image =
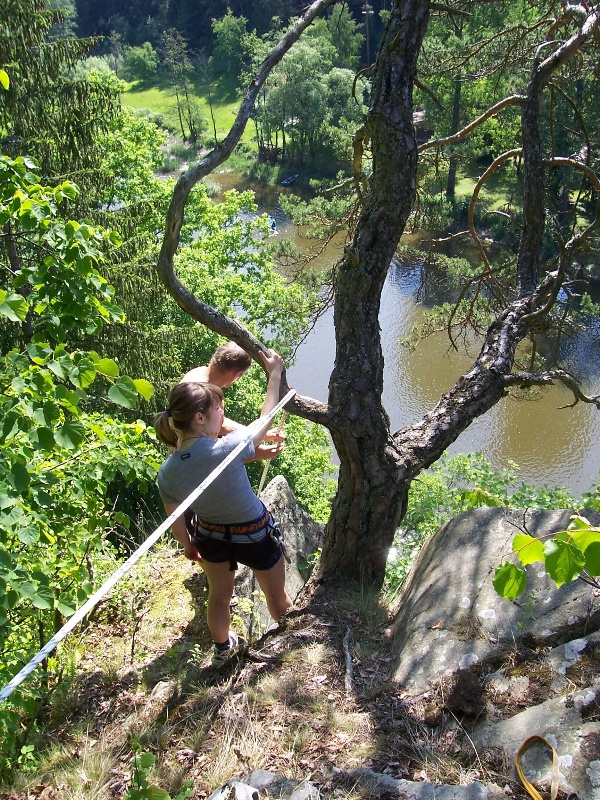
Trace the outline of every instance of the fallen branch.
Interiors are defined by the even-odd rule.
[[[343,647],[346,665],[345,682],[345,689],[347,694],[352,693],[353,668],[351,656],[349,650],[349,643],[351,632],[349,627],[348,627],[343,639]]]

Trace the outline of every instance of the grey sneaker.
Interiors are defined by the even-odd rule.
[[[232,659],[243,647],[246,643],[245,640],[234,631],[229,631],[229,647],[223,650],[218,650],[214,645],[211,663],[211,667],[220,668]]]

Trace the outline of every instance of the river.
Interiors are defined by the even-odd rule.
[[[535,401],[508,397],[471,425],[450,448],[450,452],[483,452],[494,468],[501,469],[513,462],[517,465],[517,480],[537,486],[562,486],[579,493],[589,490],[597,479],[600,465],[600,411],[590,404],[579,403],[570,409],[563,407],[573,402],[572,394],[560,384],[538,392]],[[428,337],[412,351],[398,343],[422,317],[424,306],[416,297],[420,282],[420,268],[393,263],[382,296],[380,323],[385,363],[384,376],[384,402],[394,430],[419,420],[471,365],[478,350],[454,352],[450,348],[447,336],[442,333]],[[288,371],[289,383],[301,393],[323,401],[327,400],[328,383],[335,356],[333,314],[331,310],[322,316],[297,351],[295,361]],[[561,353],[566,366],[579,371],[584,376],[584,389],[589,394],[600,394],[600,324],[584,333],[564,340]],[[247,187],[234,173],[211,175],[224,188],[255,188],[260,213],[269,213],[277,223],[278,237],[289,236],[302,248],[311,246],[286,217],[277,203],[277,193],[273,188]],[[339,256],[339,243],[320,257],[323,264]]]

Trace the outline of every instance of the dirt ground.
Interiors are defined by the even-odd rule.
[[[502,787],[507,797],[527,797],[520,787],[508,780],[509,766],[493,755],[484,760],[469,744],[469,732],[491,700],[483,694],[478,676],[465,677],[461,684],[443,685],[419,698],[410,697],[392,679],[393,657],[389,613],[367,590],[330,589],[312,584],[281,626],[250,643],[249,649],[220,671],[210,667],[211,644],[204,613],[206,586],[200,571],[172,550],[164,549],[145,566],[144,580],[132,581],[126,591],[107,602],[76,643],[79,660],[74,676],[56,691],[45,722],[43,751],[34,774],[20,774],[12,791],[0,792],[1,800],[121,799],[132,781],[131,761],[134,743],[157,758],[150,779],[175,797],[186,780],[193,784],[194,798],[205,798],[220,784],[259,768],[293,779],[313,781],[325,797],[365,797],[348,773],[363,766],[396,778],[462,785],[476,780]],[[161,696],[147,705],[152,692]]]

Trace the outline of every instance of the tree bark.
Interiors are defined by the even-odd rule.
[[[337,345],[335,362],[329,385],[329,402],[332,420],[330,428],[340,461],[339,487],[327,526],[321,564],[322,574],[357,578],[364,577],[381,581],[388,549],[405,507],[408,485],[398,479],[397,453],[390,432],[388,417],[382,405],[383,365],[379,324],[380,298],[386,276],[415,199],[417,148],[412,119],[412,94],[418,56],[428,21],[428,2],[424,0],[405,0],[394,7],[377,60],[372,96],[365,131],[372,143],[373,167],[369,196],[358,223],[351,245],[347,247],[336,278],[334,317]]]

